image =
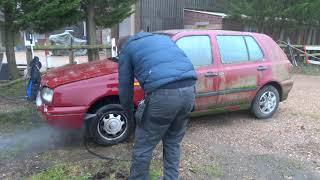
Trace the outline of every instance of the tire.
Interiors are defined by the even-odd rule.
[[[259,119],[267,119],[272,117],[277,110],[279,106],[280,98],[278,90],[273,86],[269,85],[261,89],[257,94],[254,100],[252,105],[251,110],[255,117]]]
[[[124,112],[122,107],[118,104],[110,104],[102,107],[97,110],[96,114],[97,116],[90,122],[89,123],[89,129],[90,135],[96,143],[102,145],[106,146],[115,145],[124,141],[129,137],[132,131],[134,124],[135,123],[131,122]]]

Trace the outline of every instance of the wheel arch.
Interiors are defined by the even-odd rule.
[[[267,86],[271,85],[272,86],[276,88],[279,94],[280,100],[278,101],[282,102],[282,98],[283,94],[282,93],[283,91],[281,86],[279,82],[273,81],[271,81],[267,83],[259,88],[259,89],[256,93],[254,98],[253,99],[251,103],[251,107],[252,107],[254,100],[255,102],[256,97],[260,90]]]
[[[280,103],[282,101],[283,91],[283,90],[279,82],[273,81],[271,81],[267,83],[262,87],[261,86],[260,90],[267,86],[271,85],[272,86],[276,88],[279,94],[280,99]]]
[[[113,103],[118,103],[116,104],[120,103],[120,99],[118,95],[111,95],[109,96],[104,96],[97,99],[91,104],[89,109],[88,109],[87,113],[92,114],[93,114],[100,108],[105,105]]]
[[[280,103],[282,100],[282,88],[280,84],[278,82],[274,81],[271,81],[267,83],[260,88],[259,89],[256,94],[252,102],[251,103],[251,108],[250,108],[253,115],[259,119],[267,119],[271,117],[272,117],[279,105],[279,101]],[[259,112],[257,112],[257,106],[255,106],[257,101],[257,97],[261,91],[262,90],[269,86],[271,86],[277,90],[279,95],[279,100],[276,107],[271,113],[272,114],[263,114]]]

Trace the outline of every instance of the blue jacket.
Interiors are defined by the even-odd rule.
[[[185,54],[168,36],[149,33],[141,32],[132,37],[125,43],[119,56],[119,93],[122,106],[127,110],[133,111],[134,78],[136,78],[146,93],[149,93],[159,88],[164,85],[181,80],[190,79],[197,80],[197,75],[191,62]]]

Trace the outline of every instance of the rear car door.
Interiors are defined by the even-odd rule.
[[[221,65],[221,70],[224,74],[220,78],[220,83],[218,89],[220,93],[219,98],[220,106],[247,105],[251,102],[260,86],[260,81],[262,78],[262,72],[267,69],[261,65],[264,59],[264,54],[260,47],[252,36],[246,35],[217,35],[216,38],[217,44],[219,48]]]
[[[177,46],[181,48],[190,59],[194,66],[198,76],[198,80],[196,86],[197,95],[196,102],[195,110],[206,110],[209,108],[214,108],[218,105],[217,101],[218,99],[217,95],[218,81],[219,71],[218,66],[214,59],[214,52],[212,48],[212,37],[208,34],[198,34],[194,35],[190,34],[184,34],[184,35],[176,37],[176,42]]]

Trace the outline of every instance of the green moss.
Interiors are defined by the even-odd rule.
[[[220,114],[230,112],[230,110],[222,108],[209,107],[208,110],[204,111],[196,111],[191,113],[191,117],[205,116],[209,115]],[[245,110],[250,109],[250,105],[248,104],[239,104],[241,105],[237,105],[239,106],[239,110]],[[224,105],[227,106],[229,105]]]

